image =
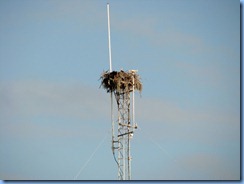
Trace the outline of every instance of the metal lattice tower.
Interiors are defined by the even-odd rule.
[[[101,77],[102,81],[101,84],[111,95],[111,113],[112,135],[112,149],[113,155],[118,167],[118,180],[131,180],[131,161],[132,159],[130,149],[131,144],[131,140],[133,136],[134,131],[137,127],[137,124],[135,122],[135,112],[134,93],[135,89],[139,91],[143,90],[139,75],[137,75],[137,70],[130,70],[126,72],[122,70],[120,71],[113,71],[112,68],[110,32],[110,23],[109,8],[109,4],[107,4],[108,26],[108,36],[109,58],[109,64],[110,68],[109,71],[103,73]],[[116,121],[114,121],[114,114],[113,95],[115,98],[117,106]],[[131,95],[132,93],[132,99]]]
[[[118,179],[121,180],[130,180],[131,178],[131,161],[130,144],[131,138],[132,140],[134,129],[137,127],[131,122],[130,103],[130,91],[128,90],[129,91],[117,92],[114,93],[117,104],[117,108],[118,108],[117,114],[118,118],[116,123],[117,129],[117,134],[113,141],[113,146],[112,148],[114,153],[114,149],[117,149],[117,154],[118,174]],[[117,146],[114,145],[116,144]]]

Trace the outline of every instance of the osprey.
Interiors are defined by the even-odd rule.
[[[137,70],[129,70],[129,72],[133,73],[137,73],[139,71]]]

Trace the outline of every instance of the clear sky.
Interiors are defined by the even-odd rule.
[[[140,128],[134,135],[132,142],[132,178],[138,180],[205,180],[240,179],[240,2],[236,0],[129,0],[122,1],[110,0],[112,56],[114,70],[138,69],[143,83],[142,95],[136,94],[136,120]],[[109,68],[108,55],[106,0],[81,1],[75,0],[0,0],[0,168],[0,179],[63,180],[72,180],[81,171],[77,178],[79,180],[110,180],[117,179],[117,168],[112,156],[110,134],[110,96],[100,86],[99,78],[101,73]]]

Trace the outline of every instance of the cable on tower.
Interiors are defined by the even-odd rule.
[[[105,136],[101,141],[93,152],[84,164],[80,169],[76,175],[75,174],[74,179],[75,181],[82,172],[91,160],[100,147],[103,143],[107,137],[108,134],[105,134]]]

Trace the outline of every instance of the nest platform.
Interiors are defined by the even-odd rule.
[[[119,70],[121,71],[115,71],[109,72],[107,71],[102,73],[101,78],[100,76],[101,82],[101,86],[103,86],[103,88],[107,90],[108,94],[110,92],[121,93],[132,92],[133,90],[133,77],[134,79],[134,90],[136,90],[140,92],[142,91],[142,83],[141,83],[139,75],[137,74],[135,70],[131,70],[127,71]]]

